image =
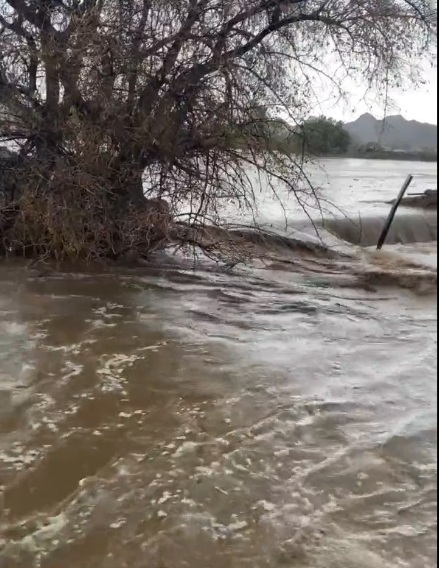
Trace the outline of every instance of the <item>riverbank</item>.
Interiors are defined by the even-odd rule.
[[[425,193],[412,195],[408,194],[401,202],[401,206],[416,209],[437,210],[437,190],[428,190],[424,192]],[[391,202],[393,205],[394,201]]]
[[[419,152],[387,151],[381,150],[379,151],[373,151],[361,152],[351,151],[341,154],[333,154],[314,156],[314,158],[323,159],[359,159],[370,160],[393,161],[437,163],[437,153]]]
[[[370,151],[372,152],[350,153],[344,156],[337,156],[341,158],[345,157],[372,160],[389,160],[406,161],[429,162],[427,163],[437,162],[437,153],[415,152],[379,151]]]
[[[91,265],[65,263],[35,262],[27,263],[26,270],[29,275],[38,279],[53,278],[60,274],[80,274],[99,275],[103,270],[117,275],[127,270],[139,274],[166,274],[183,271],[189,274],[206,273],[216,277],[245,278],[253,279],[257,275],[266,280],[295,282],[299,285],[337,288],[356,292],[360,290],[377,293],[385,289],[405,290],[416,295],[435,295],[437,287],[437,267],[427,260],[427,253],[434,256],[437,249],[437,225],[426,230],[429,225],[422,221],[422,216],[409,215],[395,223],[383,252],[374,251],[374,247],[383,223],[380,219],[364,219],[360,226],[350,219],[329,220],[319,225],[304,227],[289,236],[244,227],[224,228],[215,227],[194,229],[183,225],[178,228],[182,242],[193,244],[181,246],[177,241],[166,249],[155,253],[146,258],[130,257],[105,265]],[[18,259],[3,266],[23,267],[23,262]],[[415,246],[422,247],[422,256],[416,256]],[[403,248],[411,244],[410,254]],[[395,243],[404,243],[396,250]]]

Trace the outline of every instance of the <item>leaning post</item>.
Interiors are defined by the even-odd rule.
[[[384,244],[393,221],[397,210],[403,198],[406,191],[411,183],[413,179],[413,175],[409,174],[406,179],[399,193],[397,198],[393,204],[377,244],[377,250],[381,250],[383,245]]]

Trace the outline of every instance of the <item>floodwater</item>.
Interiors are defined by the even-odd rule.
[[[388,285],[364,289],[337,285],[322,272],[247,268],[224,274],[202,265],[196,272],[185,263],[132,271],[37,274],[14,265],[0,267],[0,568],[424,568],[436,565],[437,430],[436,351],[436,295]],[[366,257],[383,268],[396,251]],[[435,246],[420,245],[424,257]],[[403,273],[406,266],[400,259],[393,264]],[[411,255],[416,254],[416,244],[410,242]],[[402,259],[405,244],[397,250]]]

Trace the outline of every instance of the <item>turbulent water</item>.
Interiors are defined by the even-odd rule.
[[[415,176],[406,195],[437,189],[437,167],[434,163],[346,159],[328,159],[316,164],[310,164],[306,171],[315,193],[319,198],[318,204],[313,198],[300,194],[307,207],[307,215],[294,199],[288,199],[288,195],[282,187],[276,187],[276,197],[266,191],[265,179],[254,176],[254,183],[259,205],[258,210],[250,215],[244,211],[227,210],[228,218],[238,222],[250,222],[254,220],[277,231],[291,232],[311,215],[314,219],[319,220],[323,217],[329,219],[346,217],[358,221],[365,217],[371,218],[375,216],[384,217],[388,214],[389,208],[388,202],[395,199],[403,182],[408,174]],[[282,208],[279,204],[279,197],[282,201]]]
[[[429,262],[435,243],[401,244],[378,254],[358,250],[344,269],[332,259],[301,258],[300,262],[262,264],[225,273],[184,264],[133,271],[36,274],[20,266],[4,265],[0,269],[0,568],[263,568],[423,568],[436,565],[437,430],[436,423],[436,296],[430,287],[401,286],[404,278],[431,283],[435,273]],[[370,286],[358,287],[358,274],[371,276]],[[411,266],[411,259],[424,263],[425,269]]]

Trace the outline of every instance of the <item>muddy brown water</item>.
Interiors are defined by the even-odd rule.
[[[422,568],[436,565],[437,431],[437,362],[436,259],[437,228],[416,213],[405,211],[381,254],[355,250],[356,260],[336,261],[337,253],[317,259],[300,256],[279,261],[280,257],[226,274],[174,261],[173,266],[156,265],[147,270],[36,273],[19,266],[0,266],[0,568]],[[351,244],[374,245],[401,180],[401,164],[330,160],[314,175],[330,210],[328,230],[351,251]],[[415,190],[438,186],[434,165],[405,164],[415,175]],[[266,202],[260,219],[282,235],[285,222],[275,203]],[[338,215],[341,205],[351,220]],[[419,271],[411,262],[427,264]],[[295,207],[287,216],[296,220]],[[335,199],[336,213],[329,206]]]
[[[2,266],[0,273],[0,568],[257,568],[261,567],[338,568],[426,567],[435,565],[436,549],[436,298],[430,294],[420,296],[396,287],[371,291],[337,288],[314,275],[270,274],[248,270],[229,274],[176,267],[125,272],[33,274],[20,267]]]

